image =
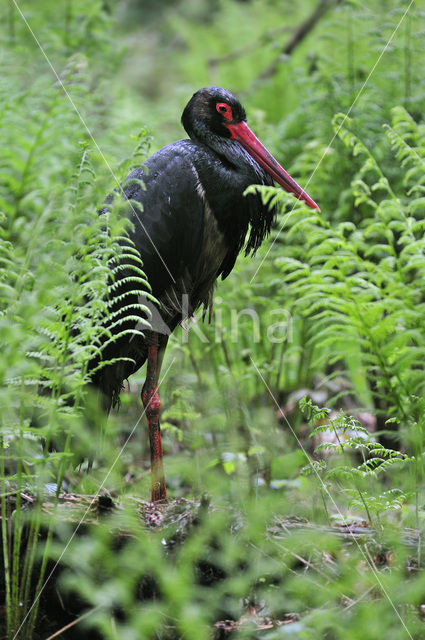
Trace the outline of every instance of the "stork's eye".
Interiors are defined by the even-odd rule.
[[[224,103],[217,103],[216,106],[217,111],[223,115],[225,119],[229,120],[233,120],[233,116],[231,108],[228,104]]]

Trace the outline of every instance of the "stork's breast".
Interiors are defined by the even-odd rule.
[[[204,215],[202,246],[198,260],[195,269],[195,286],[206,284],[210,289],[217,277],[218,271],[229,249],[225,240],[224,235],[220,229],[216,218],[207,200],[201,183],[198,181],[197,188],[197,192],[203,203]]]

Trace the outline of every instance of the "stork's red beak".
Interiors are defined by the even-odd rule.
[[[289,192],[294,194],[298,200],[302,200],[311,208],[320,211],[319,207],[308,195],[291,177],[275,159],[255,135],[246,123],[243,121],[237,124],[225,123],[225,125],[230,131],[234,140],[238,141],[268,174]]]

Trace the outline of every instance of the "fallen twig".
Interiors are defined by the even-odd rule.
[[[97,605],[97,606],[90,610],[86,612],[71,622],[61,628],[47,638],[45,640],[52,640],[60,635],[86,618],[91,615],[101,607],[101,605]]]

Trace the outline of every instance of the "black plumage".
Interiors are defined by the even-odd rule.
[[[220,87],[208,87],[196,92],[183,111],[182,123],[190,138],[174,142],[159,150],[141,167],[133,171],[126,180],[123,190],[123,198],[132,201],[127,211],[133,226],[130,236],[143,261],[143,267],[152,288],[152,293],[160,302],[159,317],[145,338],[130,337],[112,344],[103,356],[109,360],[114,357],[127,358],[98,370],[93,380],[112,403],[117,398],[123,381],[140,368],[147,357],[149,344],[158,344],[160,356],[154,373],[157,381],[161,360],[169,335],[178,324],[202,305],[208,307],[211,303],[213,288],[218,277],[225,278],[229,275],[241,250],[248,254],[254,254],[270,230],[275,211],[264,205],[259,194],[244,195],[246,188],[253,184],[271,185],[275,179],[311,206],[318,207],[275,161],[247,127],[244,109],[233,95]],[[134,304],[141,300],[135,295]]]

